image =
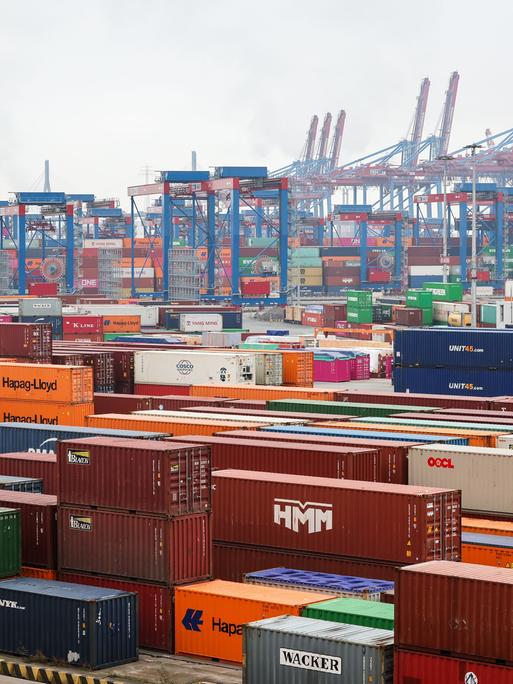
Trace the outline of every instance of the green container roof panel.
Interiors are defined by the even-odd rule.
[[[0,508],[0,577],[11,577],[20,574],[21,570],[21,519],[19,509],[4,508]]]
[[[394,605],[375,601],[369,601],[361,599],[343,598],[337,598],[312,604],[303,609],[302,615],[311,618],[342,623],[358,625],[374,628],[394,630]]]
[[[335,415],[368,416],[387,416],[395,413],[418,412],[428,412],[435,411],[436,407],[415,406],[388,404],[378,404],[351,402],[337,402],[295,399],[277,399],[267,401],[267,408],[270,410],[276,410],[302,412],[331,413]]]

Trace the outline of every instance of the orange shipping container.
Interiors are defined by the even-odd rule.
[[[513,521],[499,521],[486,519],[462,517],[462,532],[468,532],[478,534],[484,534],[504,536],[509,536],[513,537]]]
[[[369,431],[387,432],[391,432],[413,434],[425,434],[439,436],[454,436],[468,439],[468,446],[485,447],[490,447],[495,448],[497,439],[502,433],[475,430],[467,431],[463,429],[451,428],[442,428],[436,427],[436,429],[422,426],[402,425],[403,424],[360,423],[356,421],[344,422],[333,421],[316,423],[316,427],[320,427]]]
[[[513,568],[513,538],[504,536],[500,537],[495,535],[482,535],[482,542],[477,541],[470,543],[466,541],[462,541],[462,563],[468,563],[479,564],[503,568]]]
[[[6,363],[2,362],[0,366],[0,399],[31,400],[73,403],[93,402],[93,382],[92,369],[78,366],[19,364]]]
[[[29,566],[22,566],[21,571],[21,576],[39,579],[50,580],[54,581],[57,580],[57,573],[55,570],[51,570],[40,568],[33,567]]]
[[[103,329],[104,333],[123,332],[140,332],[141,328],[141,317],[136,315],[127,316],[119,315],[114,315],[112,316],[103,316]]]
[[[315,594],[304,591],[216,580],[197,584],[175,587],[175,653],[180,654],[189,654],[242,663],[242,632],[244,623],[285,614],[300,615],[302,609],[308,605],[333,598],[331,594]]]
[[[86,426],[95,427],[102,427],[127,430],[140,430],[152,432],[168,432],[171,436],[195,434],[212,435],[218,432],[240,429],[257,429],[260,424],[217,420],[198,420],[190,418],[179,419],[175,417],[169,417],[117,414],[105,414],[101,415],[89,415],[86,420]]]
[[[191,395],[196,396],[221,396],[226,398],[268,400],[275,399],[284,399],[288,398],[333,401],[335,392],[326,390],[317,390],[308,388],[298,387],[293,388],[280,386],[240,385],[232,385],[218,384],[216,385],[195,385],[191,386]]]
[[[0,422],[7,422],[28,423],[52,425],[67,425],[84,426],[86,417],[94,412],[94,403],[88,403],[74,404],[34,401],[0,400]]]

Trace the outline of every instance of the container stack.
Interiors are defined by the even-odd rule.
[[[347,320],[350,323],[365,324],[371,324],[373,320],[372,299],[372,292],[365,290],[347,290]]]
[[[19,318],[19,322],[30,323],[45,323],[51,325],[52,329],[52,334],[54,339],[62,339],[63,332],[62,315],[62,301],[58,298],[23,298],[18,300]]]
[[[433,319],[433,293],[431,290],[423,289],[409,289],[406,293],[406,308],[420,309],[421,313],[421,325],[432,325]]]
[[[161,442],[93,437],[84,439],[60,442],[58,447],[59,487],[58,531],[59,535],[59,577],[63,580],[138,592],[140,600],[140,644],[146,647],[169,651],[173,644],[172,613],[173,588],[177,585],[209,578],[211,574],[210,502],[210,455],[208,447]]]
[[[437,681],[446,684],[476,684],[481,681],[496,684],[510,684],[513,680],[513,627],[511,619],[511,607],[513,603],[513,574],[510,569],[494,568],[478,565],[438,561],[402,568],[399,572],[396,590],[395,659],[395,684],[430,684]]]
[[[35,363],[50,363],[52,356],[52,325],[43,323],[14,323],[2,322],[0,325],[0,357],[7,357]]]

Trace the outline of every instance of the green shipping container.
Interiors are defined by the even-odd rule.
[[[432,292],[428,290],[418,289],[409,289],[406,294],[406,306],[424,309],[431,309],[432,307],[433,296]]]
[[[349,290],[346,292],[348,308],[350,306],[354,308],[358,307],[361,308],[368,308],[372,306],[372,292],[365,290]]]
[[[354,308],[353,306],[348,305],[347,310],[346,318],[348,322],[357,323],[373,323],[373,312],[372,307],[361,308],[359,307]]]
[[[0,508],[0,577],[10,577],[21,574],[21,524],[20,511],[16,509],[6,508]]]
[[[345,416],[386,416],[397,413],[410,412],[429,412],[437,410],[433,407],[422,407],[402,405],[364,403],[352,402],[337,402],[294,399],[277,399],[267,401],[266,406],[268,410],[277,411],[286,411],[318,413],[324,413]]]
[[[433,313],[432,308],[422,308],[422,324],[426,326],[431,326],[433,322]]]
[[[302,610],[301,616],[322,620],[364,626],[379,629],[394,630],[394,605],[392,604],[348,598],[337,598],[312,604]]]
[[[424,282],[423,288],[431,291],[435,300],[440,301],[458,302],[463,300],[463,288],[461,284],[457,283],[434,283]]]
[[[496,325],[497,317],[497,309],[496,304],[481,304],[481,322],[485,324]]]

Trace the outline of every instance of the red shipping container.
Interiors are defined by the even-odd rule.
[[[391,274],[389,271],[380,269],[368,268],[368,282],[374,282],[383,283],[390,282],[391,278]]]
[[[53,296],[57,295],[58,291],[58,284],[50,282],[28,282],[28,295],[47,296]]]
[[[461,554],[461,492],[454,490],[282,474],[236,470],[213,471],[213,537],[215,541],[267,546],[352,557],[369,558],[404,564],[436,559],[460,560]]]
[[[393,307],[393,321],[399,325],[410,326],[416,326],[414,327],[422,326],[423,318],[422,309],[418,308],[408,307],[403,308],[397,307]]]
[[[10,315],[0,315],[0,323],[5,323],[12,322],[13,317]]]
[[[295,445],[285,442],[274,442],[263,440],[239,440],[220,437],[192,436],[170,438],[170,442],[200,442],[209,446],[211,450],[212,467],[219,470],[234,469],[288,473],[333,478],[347,478],[377,482],[381,471],[378,461],[378,452],[372,449],[344,447],[331,447],[328,452],[323,446],[309,445]]]
[[[190,395],[190,385],[160,385],[141,383],[140,384],[136,383],[134,386],[134,393],[140,395],[153,396],[182,395],[186,396]]]
[[[27,358],[39,361],[41,360],[48,361],[51,359],[52,349],[52,328],[51,324],[32,323],[0,323],[0,357],[18,357]]]
[[[440,655],[433,655],[411,651],[396,650],[394,654],[394,684],[513,684],[513,668],[509,667],[453,657],[447,657]]]
[[[190,410],[194,408],[200,411],[205,411],[209,412],[214,408],[219,408],[225,406],[228,400],[218,397],[201,397],[191,396],[169,395],[152,397],[153,404],[152,408],[160,410],[172,411],[181,410]]]
[[[513,622],[512,617],[513,595],[513,573],[510,569],[464,563],[442,562],[430,562],[400,569],[396,586],[397,608],[395,619],[395,642],[398,646],[486,660],[499,660],[513,665]]]
[[[95,414],[103,414],[111,412],[128,414],[135,411],[146,410],[150,410],[154,408],[153,398],[148,396],[127,394],[118,394],[94,393],[94,406]]]
[[[398,484],[408,484],[408,449],[416,444],[414,439],[410,442],[402,442],[389,440],[365,439],[315,435],[286,433],[279,433],[251,430],[234,430],[225,432],[219,435],[225,438],[246,439],[262,439],[268,441],[285,441],[292,444],[303,444],[308,443],[322,445],[328,450],[332,445],[375,449],[379,451],[379,461],[386,466],[381,472],[379,481]]]
[[[251,409],[257,411],[261,409],[267,410],[267,404],[266,400],[247,400],[228,398],[226,405],[229,406],[233,406],[234,408],[247,409]]]
[[[0,490],[0,506],[19,509],[21,514],[22,564],[51,569],[56,569],[57,553],[57,497],[50,495],[4,490]]]
[[[344,390],[339,392],[335,392],[335,401],[343,401],[367,403],[378,403],[415,405],[448,408],[457,408],[488,409],[494,400],[486,397],[467,397],[463,396],[410,393],[396,393],[374,391],[370,392],[349,390]]]
[[[85,342],[103,342],[103,334],[79,333],[64,333],[62,339],[66,341]]]
[[[201,406],[179,407],[179,410],[183,410],[187,412],[210,413],[214,413],[220,417],[224,414],[281,418],[299,420],[304,423],[329,421],[333,421],[333,414],[325,413],[311,413],[280,411],[272,411],[265,408],[267,402],[263,401],[264,409],[254,409],[246,408],[245,404],[250,402],[240,401],[245,406],[237,408],[238,404],[235,400],[234,402],[225,406]],[[358,416],[344,416],[346,420],[356,419]],[[288,441],[288,435],[281,435],[281,441]],[[263,433],[264,440],[267,433]]]
[[[303,325],[320,327],[324,326],[324,318],[322,313],[309,312],[303,311],[302,316],[302,323]]]
[[[75,333],[73,334],[82,333],[102,333],[103,329],[103,320],[102,316],[77,316],[65,315],[63,318],[63,333]]]
[[[138,593],[139,646],[151,649],[169,652],[173,652],[174,648],[173,613],[173,594],[171,588],[156,584],[128,581],[108,577],[69,572],[59,572],[59,580],[67,582],[110,588],[118,590]]]
[[[59,472],[59,504],[94,506],[170,516],[176,516],[210,510],[211,486],[210,480],[211,464],[209,448],[200,444],[128,439],[101,436],[58,442],[57,457]]]
[[[241,290],[243,295],[248,297],[267,296],[270,294],[270,283],[262,279],[258,280],[260,281],[241,282]]]
[[[164,518],[87,508],[60,506],[58,512],[58,529],[59,533],[58,556],[59,570],[72,570],[145,580],[173,585],[211,578],[211,531],[210,514],[197,514],[172,518]]]
[[[355,559],[312,553],[304,553],[297,551],[229,544],[214,542],[213,547],[213,574],[215,578],[233,581],[242,581],[245,573],[277,567],[283,567],[308,571],[321,572],[395,581],[397,570],[397,565],[376,562],[366,559]]]
[[[43,480],[43,490],[44,494],[57,495],[58,485],[58,480],[57,459],[56,454],[47,454],[28,452],[17,452],[15,453],[0,453],[0,475],[5,475],[34,478]]]

